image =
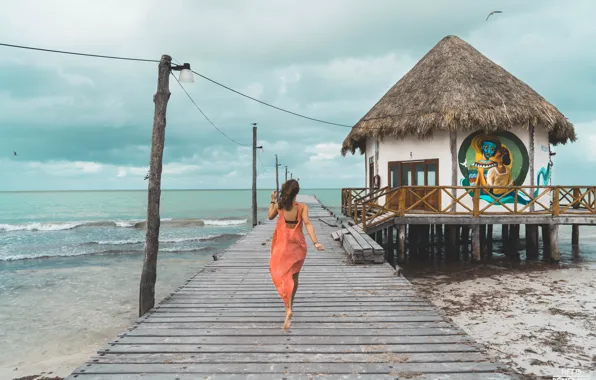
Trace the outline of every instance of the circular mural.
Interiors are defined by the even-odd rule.
[[[525,146],[515,134],[507,131],[501,131],[489,134],[479,131],[471,134],[463,141],[460,147],[458,157],[460,171],[464,177],[461,181],[462,186],[493,186],[497,187],[508,186],[521,186],[524,182],[528,172],[529,164],[528,152]],[[506,189],[493,189],[492,192],[496,194],[508,192]]]

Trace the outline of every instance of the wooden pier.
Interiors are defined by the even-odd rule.
[[[318,252],[309,245],[309,253],[303,269],[294,307],[294,320],[289,332],[283,332],[284,305],[270,279],[268,265],[270,241],[275,225],[273,220],[260,224],[153,309],[69,376],[68,380],[163,379],[180,380],[201,379],[220,380],[253,379],[257,380],[282,379],[360,379],[364,380],[405,379],[429,380],[433,379],[512,379],[501,366],[489,358],[463,331],[443,317],[434,306],[418,294],[414,286],[387,264],[355,265],[349,263],[341,245],[332,239],[331,234],[341,228],[336,221],[313,196],[303,196],[298,200],[309,204],[313,225],[326,251]]]

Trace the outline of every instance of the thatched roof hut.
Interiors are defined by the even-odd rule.
[[[446,36],[434,47],[375,104],[373,108],[354,126],[344,141],[341,152],[344,156],[350,150],[353,154],[357,148],[363,153],[366,138],[380,138],[388,136],[396,138],[413,135],[428,139],[437,130],[475,131],[484,129],[488,132],[532,125],[548,130],[549,142],[554,145],[576,140],[574,128],[561,112],[526,84],[486,57],[466,42],[455,36]]]

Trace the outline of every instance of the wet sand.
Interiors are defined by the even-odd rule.
[[[529,265],[516,269],[485,265],[471,267],[455,272],[409,278],[448,318],[461,327],[479,343],[485,346],[489,353],[527,379],[550,378],[561,375],[561,368],[580,369],[585,376],[589,373],[596,378],[596,267],[593,263],[565,267],[542,265]]]

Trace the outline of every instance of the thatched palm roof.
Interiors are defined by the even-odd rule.
[[[538,128],[546,128],[551,144],[565,143],[576,139],[573,125],[550,103],[523,82],[483,55],[469,44],[455,36],[446,36],[434,47],[378,101],[372,109],[353,127],[343,143],[342,154],[359,149],[364,152],[366,138],[389,136],[399,138],[409,135],[416,135],[422,138],[429,138],[435,130],[451,130],[472,131],[482,129],[486,131],[504,130],[531,123]]]

